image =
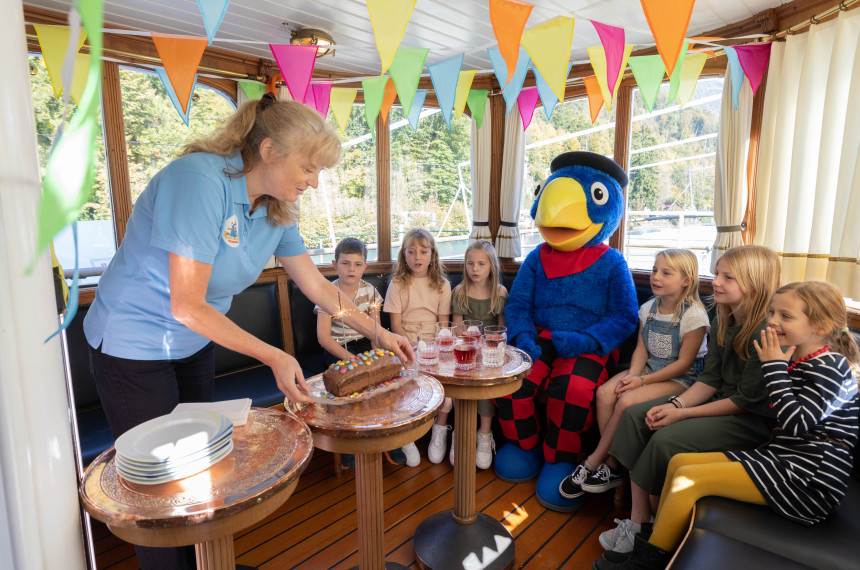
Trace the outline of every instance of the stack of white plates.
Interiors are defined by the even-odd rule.
[[[123,478],[138,484],[157,484],[177,480],[197,473],[211,466],[228,455],[233,449],[232,435],[234,426],[225,416],[213,411],[180,411],[156,418],[132,428],[117,439],[115,457],[117,470]]]

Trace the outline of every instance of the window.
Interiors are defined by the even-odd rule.
[[[631,269],[651,270],[655,252],[667,248],[689,248],[698,255],[700,275],[709,275],[710,250],[716,236],[713,214],[715,159],[723,79],[701,78],[690,101],[681,108],[675,103],[667,108],[668,82],[661,86],[653,114],[648,114],[638,89],[634,89],[628,196],[624,252]]]
[[[543,107],[536,107],[531,123],[526,131],[524,181],[521,203],[519,225],[523,258],[543,240],[530,215],[530,211],[534,198],[533,190],[549,176],[550,164],[553,158],[565,152],[576,151],[591,151],[610,157],[614,156],[615,120],[615,108],[608,112],[604,106],[592,126],[587,96],[559,103],[553,111],[551,121],[547,120]]]

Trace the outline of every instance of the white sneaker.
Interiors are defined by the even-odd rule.
[[[495,444],[492,433],[486,434],[478,432],[477,437],[476,466],[481,469],[487,469],[491,466],[495,449]]]
[[[454,465],[455,461],[455,450],[454,439],[452,438],[450,451],[449,452],[449,461],[452,466]]]
[[[436,464],[440,463],[443,459],[445,455],[447,444],[447,434],[451,427],[447,425],[443,425],[433,424],[431,431],[431,440],[428,449],[428,458],[431,463]]]
[[[406,458],[406,465],[410,467],[417,467],[420,463],[420,455],[418,450],[414,442],[406,445],[401,448]]]
[[[600,534],[599,541],[605,550],[610,550],[623,553],[633,551],[633,542],[635,533],[641,531],[641,524],[635,523],[630,519],[619,520],[615,518],[615,522],[619,525],[614,529],[609,530]]]

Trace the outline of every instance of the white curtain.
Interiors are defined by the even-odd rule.
[[[860,252],[860,231],[856,228],[860,210],[860,75],[860,11],[842,12],[836,20],[812,26],[808,33],[789,36],[784,44],[774,43],[768,72],[757,186],[757,224],[755,242],[772,248],[782,256],[782,281],[829,280],[839,286],[845,296],[860,300],[860,266],[856,263]]]
[[[472,214],[473,222],[469,240],[491,240],[491,235],[489,229],[489,196],[491,157],[491,123],[491,106],[488,98],[485,103],[485,111],[482,124],[479,129],[473,117],[471,124],[471,176],[472,198]]]
[[[711,256],[711,273],[715,271],[717,260],[729,248],[742,244],[741,234],[743,217],[746,209],[747,191],[748,186],[746,172],[753,101],[753,96],[749,81],[745,78],[738,96],[738,106],[735,110],[732,94],[731,74],[726,72],[722,95],[720,121],[717,143],[715,176],[714,215],[717,234]]]
[[[506,115],[501,184],[500,209],[501,224],[496,239],[496,249],[500,257],[515,258],[521,256],[521,247],[518,223],[523,182],[525,142],[525,135],[518,110],[516,106]]]

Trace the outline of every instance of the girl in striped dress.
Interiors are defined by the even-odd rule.
[[[791,283],[778,289],[770,305],[768,326],[754,344],[760,358],[770,400],[778,419],[778,426],[769,445],[755,450],[720,453],[686,453],[675,455],[670,462],[656,520],[649,538],[646,528],[635,536],[633,555],[621,561],[617,554],[599,559],[593,566],[598,569],[619,568],[665,568],[688,526],[695,501],[704,496],[720,496],[768,506],[784,517],[807,526],[823,521],[836,507],[844,495],[853,464],[852,451],[858,436],[858,388],[856,376],[860,356],[857,345],[847,328],[847,312],[841,293],[832,285],[822,282]]]

